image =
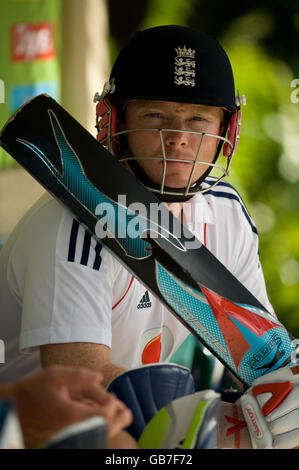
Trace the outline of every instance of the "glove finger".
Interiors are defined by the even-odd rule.
[[[289,413],[273,421],[269,422],[268,423],[269,430],[270,430],[273,435],[279,435],[291,431],[295,430],[299,428],[299,409],[292,411],[292,413]]]
[[[291,381],[295,386],[295,384],[299,384],[299,368],[297,364],[296,366],[288,367],[281,368],[255,379],[254,384],[255,386],[260,384],[273,383],[278,382]]]
[[[271,412],[267,417],[266,415],[266,420],[267,422],[271,422],[289,413],[294,411],[299,408],[299,388],[292,390],[286,398],[275,408]],[[261,404],[258,396],[258,401],[261,407]]]
[[[297,429],[280,435],[276,437],[275,438],[273,442],[273,448],[278,449],[289,449],[298,448],[299,436],[299,429]]]

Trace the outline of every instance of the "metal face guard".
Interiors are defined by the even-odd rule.
[[[200,191],[200,192],[204,192],[210,189],[221,181],[225,177],[229,176],[229,171],[232,159],[234,147],[233,143],[227,138],[217,135],[193,131],[173,129],[160,129],[155,128],[151,129],[132,129],[114,133],[113,138],[135,132],[158,132],[160,138],[162,157],[136,157],[132,156],[120,158],[121,162],[130,161],[153,160],[158,160],[163,161],[163,171],[161,180],[160,189],[149,188],[153,192],[163,194],[169,194],[181,196],[189,196],[194,194],[192,190],[192,179],[197,165],[206,165],[208,167],[216,168],[220,170],[222,174],[216,179],[215,183],[207,188]],[[194,160],[184,159],[167,158],[165,148],[163,134],[171,132],[177,133],[180,132],[187,134],[194,134],[202,136]],[[187,184],[183,191],[172,189],[171,193],[165,189],[165,180],[168,162],[180,162],[191,163],[192,166]],[[205,162],[200,160],[200,153],[204,142],[206,138],[214,138],[218,140],[222,140],[231,150],[226,158],[226,168],[218,164]],[[105,141],[108,141],[108,137],[101,142],[105,145]]]

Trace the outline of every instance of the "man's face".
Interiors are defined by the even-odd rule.
[[[222,135],[221,125],[223,121],[224,112],[222,108],[184,103],[143,100],[137,100],[126,103],[124,119],[121,125],[121,130],[134,129],[173,129],[181,131],[191,131],[202,132],[215,135]],[[173,188],[181,188],[187,186],[195,158],[203,135],[184,132],[164,131],[163,136],[166,156],[168,160],[165,181],[165,186]],[[144,160],[138,160],[139,164],[153,183],[161,184],[163,169],[163,156],[160,136],[158,132],[150,131],[136,132],[126,134],[129,148],[134,157],[148,158]],[[215,138],[206,136],[202,145],[198,161],[212,163],[220,140]],[[192,185],[209,168],[206,164],[196,164],[192,179]],[[171,162],[172,159],[185,160],[190,160],[190,162]],[[158,157],[162,160],[154,159]]]

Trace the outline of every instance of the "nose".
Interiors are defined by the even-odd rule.
[[[176,121],[177,122],[173,122],[168,131],[165,131],[164,138],[165,145],[174,148],[183,147],[187,146],[188,142],[188,133],[184,131],[184,125],[182,122]]]
[[[188,142],[187,134],[182,131],[173,131],[169,132],[169,130],[164,137],[165,145],[168,146],[176,148],[179,147],[186,147]]]

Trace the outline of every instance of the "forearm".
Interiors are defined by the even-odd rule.
[[[83,367],[103,374],[104,378],[102,383],[105,387],[117,376],[124,372],[125,369],[110,362],[110,348],[104,345],[89,343],[68,343],[64,344],[55,344],[40,346],[42,366],[47,367],[53,365],[60,365],[78,367]]]
[[[102,372],[104,377],[102,383],[104,387],[106,387],[118,376],[126,371],[126,369],[111,363],[108,363],[101,367],[100,371]]]

